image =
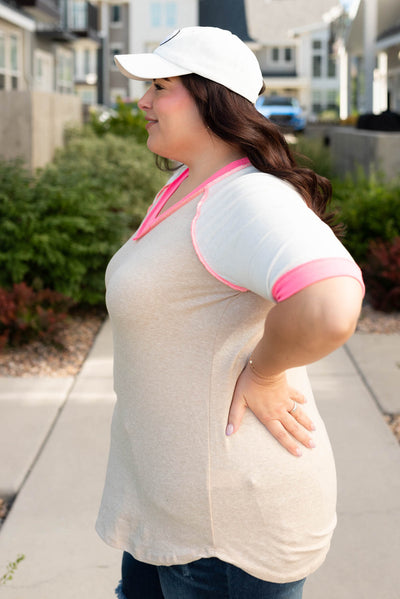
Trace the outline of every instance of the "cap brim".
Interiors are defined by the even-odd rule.
[[[184,75],[192,72],[182,68],[167,61],[156,54],[129,54],[127,55],[118,55],[114,56],[115,63],[122,74],[129,78],[139,80],[146,81],[154,79],[164,78]]]

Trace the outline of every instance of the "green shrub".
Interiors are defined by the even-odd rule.
[[[118,99],[116,109],[110,109],[92,110],[90,114],[90,125],[92,129],[97,135],[102,136],[108,133],[119,136],[135,138],[139,142],[144,144],[147,140],[147,132],[145,128],[146,122],[143,112],[139,110],[136,103],[125,103]]]
[[[376,240],[391,241],[400,234],[400,181],[388,182],[379,179],[362,177],[355,181],[349,178],[344,181],[333,180],[333,205],[338,211],[340,220],[346,226],[346,234],[343,242],[356,260],[361,264],[366,263],[370,242]]]
[[[20,161],[14,161],[6,162],[0,161],[0,286],[9,287],[14,282],[22,281],[29,267],[27,265],[32,254],[29,245],[29,236],[32,224],[35,220],[36,207],[32,205],[32,178],[25,169]]]
[[[332,181],[333,197],[331,207],[337,215],[336,220],[344,225],[345,233],[342,241],[363,270],[366,286],[368,299],[375,308],[386,311],[400,310],[400,179],[387,181],[381,176],[372,175],[368,177],[360,170],[356,177],[348,176],[343,180],[333,176],[329,147],[325,147],[321,141],[304,137],[297,139],[296,150],[308,158],[300,158],[300,164],[313,168],[318,173],[327,177]]]
[[[54,162],[39,172],[33,180],[18,165],[0,164],[0,287],[10,289],[14,283],[24,281],[35,289],[49,288],[57,291],[79,303],[95,305],[104,302],[104,273],[107,262],[121,244],[138,225],[154,196],[165,180],[165,174],[158,172],[154,165],[154,160],[147,148],[133,139],[107,135],[100,137],[70,133],[66,148],[57,153]]]

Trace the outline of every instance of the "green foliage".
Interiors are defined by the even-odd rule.
[[[356,260],[361,264],[366,263],[370,242],[376,240],[391,241],[400,234],[400,181],[385,182],[379,179],[362,177],[355,181],[349,178],[343,181],[333,180],[333,205],[339,212],[340,220],[346,226],[346,235],[343,242]]]
[[[313,170],[320,175],[332,180],[333,175],[331,155],[329,147],[325,145],[321,139],[311,139],[304,136],[296,137],[296,144],[292,149],[294,152],[297,163],[301,166],[309,168]]]
[[[118,99],[116,109],[112,109],[92,110],[90,114],[90,126],[97,135],[102,136],[108,133],[119,136],[135,138],[139,143],[145,143],[147,139],[147,132],[145,128],[146,122],[143,112],[139,110],[136,103],[127,103]]]
[[[372,175],[367,178],[361,169],[355,178],[349,176],[343,180],[333,176],[329,147],[325,147],[321,141],[303,137],[298,139],[295,149],[309,159],[300,159],[301,164],[312,168],[318,173],[331,179],[333,187],[333,198],[331,206],[337,215],[337,221],[345,226],[345,235],[342,241],[364,272],[368,297],[374,307],[387,311],[400,308],[400,179],[389,181],[378,175]]]
[[[146,147],[132,139],[106,135],[100,139],[94,134],[70,132],[66,147],[57,153],[54,162],[39,172],[35,178],[30,178],[19,164],[0,163],[0,287],[10,289],[14,283],[24,281],[35,289],[48,288],[55,290],[81,304],[101,304],[104,300],[104,273],[108,260],[139,224],[155,194],[165,181],[165,174],[157,171],[152,156]]]
[[[0,577],[0,585],[3,585],[12,580],[15,573],[21,561],[25,560],[25,555],[21,555],[17,556],[16,560],[12,562],[9,563],[6,568],[6,572]]]
[[[5,290],[0,288],[0,303],[1,307],[0,318],[0,351],[6,345],[21,345],[35,339],[39,339],[58,345],[62,345],[59,337],[69,309],[73,304],[71,300],[54,291],[47,289],[35,291],[22,282],[14,285],[12,290]]]
[[[28,268],[27,263],[31,255],[28,238],[35,215],[35,211],[30,208],[32,197],[32,179],[20,161],[0,162],[0,286],[8,286],[14,282],[23,280]]]

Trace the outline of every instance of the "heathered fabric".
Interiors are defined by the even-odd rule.
[[[259,192],[265,196],[264,205],[279,192],[285,204],[286,183],[276,187],[276,180],[267,175],[261,178],[248,166],[199,190],[198,194],[136,240],[130,239],[112,259],[106,272],[107,302],[113,331],[115,388],[117,399],[112,422],[111,445],[104,493],[96,527],[101,537],[110,545],[129,552],[139,560],[158,565],[186,563],[204,557],[215,556],[239,567],[258,578],[279,583],[301,579],[315,570],[324,560],[336,522],[336,482],[334,462],[328,437],[314,400],[305,367],[287,371],[289,383],[304,393],[308,401],[304,408],[316,425],[314,436],[317,447],[311,450],[304,449],[302,458],[294,458],[277,442],[251,412],[247,410],[239,431],[229,438],[225,434],[228,413],[236,381],[250,354],[262,334],[266,314],[274,305],[267,290],[264,297],[251,291],[242,292],[218,280],[199,259],[193,244],[192,228],[200,224],[198,209],[206,196],[201,209],[215,230],[212,206],[226,200],[226,189],[235,204],[242,177],[255,175]],[[249,241],[248,252],[255,253],[248,221],[242,223]],[[255,225],[264,219],[261,208],[260,218],[251,217]],[[265,255],[265,262],[274,263],[274,255]],[[284,215],[290,221],[290,200]],[[249,281],[234,281],[246,288]],[[340,248],[333,256],[343,256]],[[203,239],[201,251],[207,252]]]

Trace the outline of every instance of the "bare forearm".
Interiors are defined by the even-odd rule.
[[[266,319],[263,337],[253,352],[254,366],[258,373],[264,376],[273,376],[293,367],[304,365],[320,359],[342,345],[353,334],[361,308],[362,296],[361,286],[354,279],[347,277],[339,277],[326,280],[308,287],[297,294],[273,307]]]

